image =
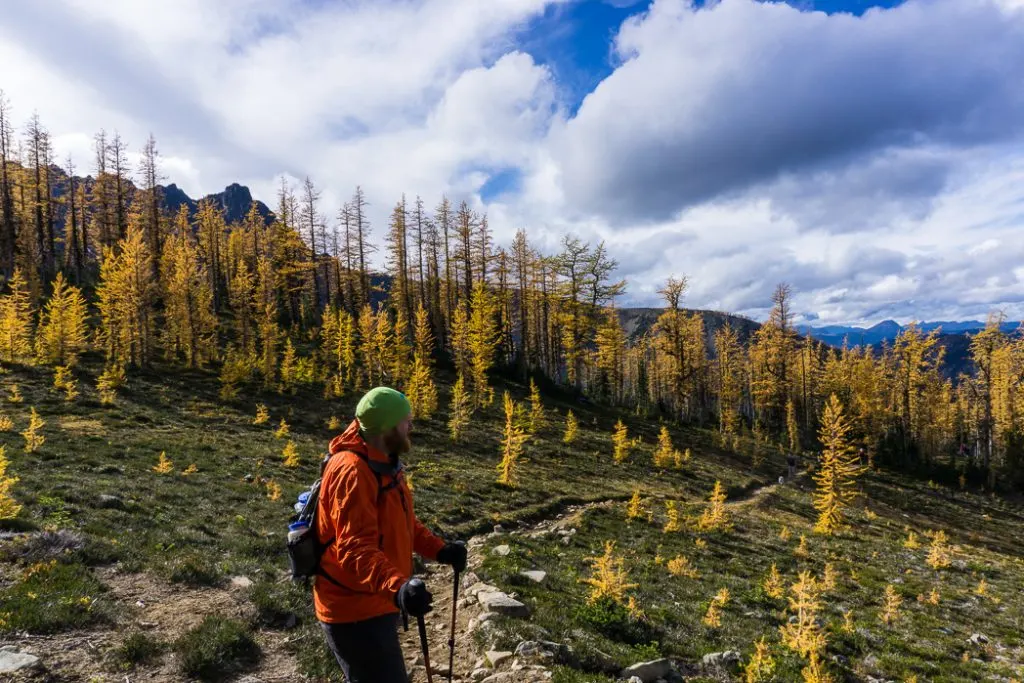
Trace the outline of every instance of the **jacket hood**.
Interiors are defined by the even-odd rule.
[[[366,443],[362,436],[358,420],[353,420],[343,433],[333,438],[329,445],[329,452],[332,456],[342,452],[349,451],[366,456],[370,459],[389,464],[390,459],[386,454]]]

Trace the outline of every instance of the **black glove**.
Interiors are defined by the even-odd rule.
[[[459,542],[449,543],[439,550],[435,559],[440,563],[452,566],[456,572],[462,572],[466,569],[468,556],[468,552],[465,544],[460,541]]]
[[[432,596],[422,580],[414,578],[403,584],[395,597],[395,603],[401,611],[415,617],[423,616],[432,610]]]

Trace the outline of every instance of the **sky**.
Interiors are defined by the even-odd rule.
[[[331,220],[358,183],[366,191],[374,235],[382,238],[391,208],[404,194],[434,207],[443,194],[485,213],[500,245],[524,227],[537,248],[552,254],[566,234],[606,244],[628,286],[618,305],[658,305],[657,289],[672,275],[689,278],[686,305],[765,318],[776,283],[790,283],[799,321],[817,325],[922,320],[983,319],[991,310],[1024,319],[1024,54],[1024,0],[703,0],[36,0],[6,6],[0,28],[0,83],[19,122],[38,112],[61,158],[71,155],[79,172],[91,170],[92,137],[98,130],[118,131],[136,153],[151,132],[159,143],[163,176],[196,198],[239,181],[273,208],[281,176],[296,184],[307,175],[323,190],[322,210]]]

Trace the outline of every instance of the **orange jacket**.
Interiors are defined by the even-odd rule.
[[[317,516],[317,532],[320,543],[327,543],[313,588],[316,615],[320,621],[328,623],[350,623],[398,611],[393,598],[401,586],[413,574],[413,551],[432,561],[445,543],[417,520],[413,508],[412,496],[403,474],[380,474],[380,483],[370,465],[359,454],[385,468],[391,465],[388,455],[367,444],[360,435],[358,422],[353,420],[344,433],[332,439],[329,447],[330,457],[322,477]]]

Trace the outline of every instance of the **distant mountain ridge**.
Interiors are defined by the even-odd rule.
[[[865,345],[876,345],[886,342],[892,342],[907,327],[891,320],[886,320],[868,328],[849,326],[825,326],[819,327],[797,326],[801,334],[809,333],[813,338],[833,346],[841,346],[845,343],[850,346]],[[917,323],[917,327],[927,334],[938,329],[942,335],[969,335],[985,329],[985,323],[980,321],[936,321]],[[1017,331],[1022,323],[1014,321],[1002,322],[1001,329],[1008,334]]]

